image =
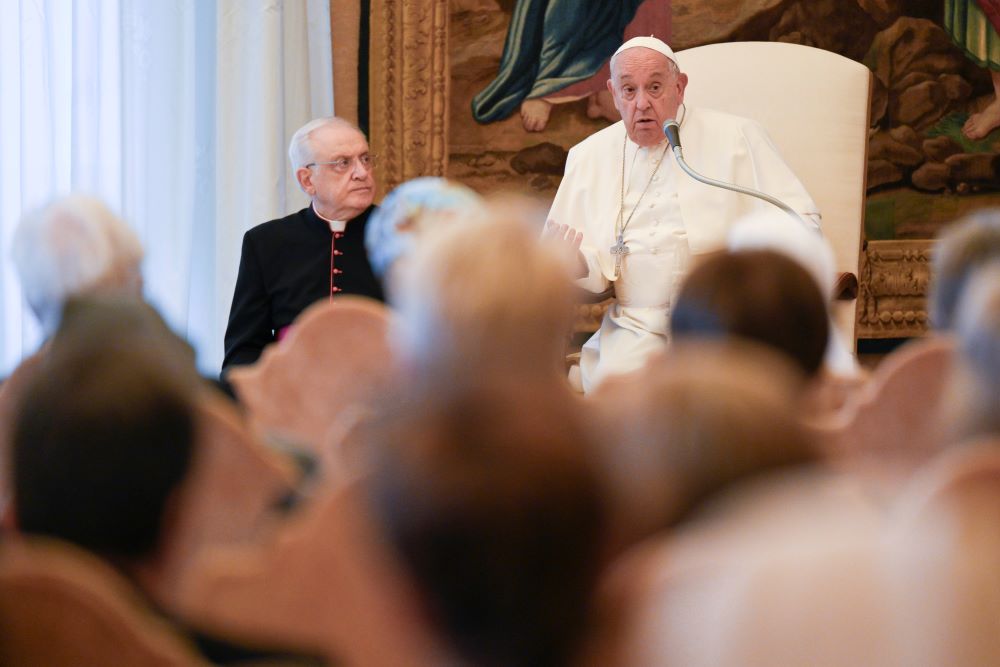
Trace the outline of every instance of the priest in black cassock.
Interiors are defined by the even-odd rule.
[[[345,120],[333,117],[313,120],[298,130],[290,142],[289,157],[300,186],[312,199],[310,206],[291,215],[255,226],[244,234],[241,258],[225,340],[223,375],[232,366],[251,363],[257,360],[265,346],[282,338],[293,321],[306,307],[319,300],[343,294],[356,294],[383,300],[382,286],[370,267],[364,244],[366,223],[373,208],[375,185],[373,175],[374,160],[365,137],[357,128]]]

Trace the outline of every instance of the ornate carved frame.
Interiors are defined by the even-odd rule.
[[[379,162],[376,178],[379,192],[384,194],[405,180],[420,176],[444,176],[447,168],[448,100],[449,89],[448,36],[449,0],[371,0],[371,33],[369,67],[370,130],[372,151],[378,156]]]
[[[895,240],[891,241],[868,241],[861,258],[859,307],[857,314],[857,338],[899,338],[921,336],[927,334],[929,322],[926,300],[930,278],[930,261],[934,240]]]

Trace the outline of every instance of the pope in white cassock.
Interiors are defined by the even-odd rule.
[[[560,236],[580,251],[580,285],[597,294],[614,284],[616,300],[607,310],[599,331],[583,346],[580,367],[583,389],[588,392],[605,377],[639,368],[651,353],[668,343],[667,325],[671,303],[693,256],[723,249],[730,225],[745,215],[769,204],[745,195],[702,184],[682,173],[661,128],[666,119],[679,121],[685,159],[694,170],[708,177],[757,189],[785,202],[818,231],[820,218],[817,207],[761,127],[751,120],[707,109],[688,108],[682,103],[688,77],[680,71],[672,50],[660,39],[639,36],[624,43],[611,58],[611,78],[607,84],[623,120],[600,131],[570,149],[563,179],[549,213],[546,234]]]

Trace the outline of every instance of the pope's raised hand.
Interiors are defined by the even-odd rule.
[[[562,244],[571,255],[575,255],[579,273],[582,277],[587,274],[587,263],[580,249],[583,238],[583,233],[565,224],[559,224],[550,219],[546,221],[542,234],[542,239],[553,241]]]

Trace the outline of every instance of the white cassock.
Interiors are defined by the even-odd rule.
[[[582,250],[589,272],[578,284],[597,294],[615,283],[616,301],[608,308],[598,332],[582,347],[580,368],[584,391],[589,391],[606,377],[640,368],[650,354],[668,343],[667,326],[671,304],[693,256],[723,249],[729,227],[744,215],[771,205],[758,199],[703,184],[682,173],[665,141],[652,148],[641,148],[627,138],[622,121],[592,135],[570,150],[563,178],[548,217],[583,232]],[[819,226],[819,211],[806,190],[781,157],[761,126],[751,120],[711,110],[688,108],[681,121],[681,139],[686,161],[696,171],[711,178],[750,187],[781,199],[815,227]],[[611,253],[620,209],[629,253],[623,257],[621,276],[615,281],[615,260]]]

